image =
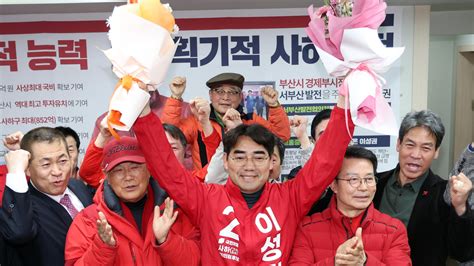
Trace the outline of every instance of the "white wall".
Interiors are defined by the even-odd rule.
[[[441,11],[431,12],[429,58],[428,91],[428,108],[439,114],[446,128],[446,134],[441,147],[439,158],[433,163],[432,170],[441,176],[446,178],[453,165],[453,160],[458,158],[459,154],[453,154],[454,147],[454,111],[456,68],[456,56],[457,47],[463,45],[474,45],[474,10],[461,10],[459,11]]]
[[[443,177],[447,177],[451,168],[453,144],[454,112],[453,104],[454,102],[454,81],[455,77],[454,72],[454,37],[448,36],[432,36],[430,41],[429,54],[430,59],[429,66],[428,95],[428,108],[440,115],[446,130],[445,137],[443,141],[438,159],[433,162],[432,167],[433,171]]]

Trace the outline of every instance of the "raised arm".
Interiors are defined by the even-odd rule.
[[[149,105],[147,105],[133,127],[141,147],[146,159],[147,164],[152,175],[167,192],[188,215],[193,223],[196,225],[200,217],[207,191],[205,185],[201,183],[187,171],[183,167],[176,158],[167,140],[161,121],[155,114],[151,113]]]
[[[344,96],[339,96],[338,104],[333,110],[327,127],[324,133],[318,141],[310,159],[294,179],[284,184],[290,187],[292,201],[295,205],[294,207],[300,217],[303,217],[308,212],[312,205],[335,178],[340,169],[347,147],[351,140],[354,129],[354,125],[351,119],[350,113],[344,114]],[[350,132],[347,131],[345,118],[348,119],[347,123]]]
[[[8,152],[5,156],[5,160],[7,164],[8,172],[6,179],[6,187],[2,199],[3,203],[0,212],[0,233],[6,240],[14,244],[24,244],[36,237],[38,230],[37,225],[34,219],[33,204],[31,197],[28,191],[28,186],[25,173],[30,155],[27,151],[21,149]]]
[[[101,164],[103,160],[103,148],[112,136],[106,125],[106,118],[105,116],[100,124],[100,129],[99,133],[94,141],[90,143],[87,149],[84,157],[83,162],[79,170],[79,175],[86,183],[95,188],[97,188],[105,177],[105,176],[102,170]]]
[[[290,129],[290,123],[287,115],[285,111],[278,101],[278,93],[272,86],[267,86],[261,89],[261,95],[263,96],[264,100],[269,107],[268,121],[254,113],[253,118],[256,122],[263,125],[267,128],[278,137],[284,141],[289,140],[291,134]]]

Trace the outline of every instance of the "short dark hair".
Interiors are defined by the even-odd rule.
[[[163,123],[164,130],[169,134],[175,139],[179,141],[183,146],[185,148],[186,148],[187,142],[186,138],[183,132],[177,127],[171,124],[169,124],[165,123],[164,125]]]
[[[348,159],[352,158],[359,159],[364,159],[370,161],[373,167],[374,174],[376,173],[378,161],[376,156],[372,151],[361,146],[358,146],[354,145],[348,147],[344,156],[344,158]]]
[[[436,142],[435,146],[437,150],[440,146],[442,141],[445,133],[445,129],[440,117],[437,114],[430,110],[423,110],[418,112],[414,111],[407,114],[402,121],[399,131],[399,141],[402,142],[405,135],[412,129],[418,127],[422,127],[426,129],[435,137]]]
[[[229,156],[231,149],[237,144],[239,137],[246,136],[250,138],[258,144],[263,146],[270,156],[273,154],[275,143],[275,137],[268,129],[261,125],[257,124],[242,124],[232,129],[226,133],[223,139],[224,148],[224,152]]]
[[[316,127],[324,120],[329,119],[332,111],[332,109],[325,109],[316,114],[312,121],[311,126],[311,133],[310,131],[311,136],[313,139],[314,140],[316,139],[315,132]]]
[[[77,133],[71,128],[69,127],[65,127],[59,126],[54,128],[58,130],[65,136],[63,137],[67,138],[69,136],[73,137],[76,143],[76,146],[79,151],[80,143],[80,139]]]
[[[34,143],[44,142],[51,143],[58,141],[62,142],[65,146],[66,151],[69,156],[69,151],[67,148],[67,143],[64,136],[61,131],[57,129],[49,127],[39,127],[34,129],[33,129],[26,133],[23,137],[20,143],[21,149],[28,151],[33,157],[32,147]]]
[[[284,164],[283,163],[285,152],[285,145],[284,143],[279,137],[275,136],[275,146],[277,147],[280,157],[280,164]]]

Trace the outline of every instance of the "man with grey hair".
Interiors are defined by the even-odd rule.
[[[396,168],[378,175],[379,180],[374,201],[375,206],[382,212],[401,220],[407,227],[413,265],[445,265],[447,257],[450,256],[461,261],[465,261],[474,257],[470,248],[473,244],[473,214],[466,201],[472,188],[472,182],[464,175],[453,176],[449,181],[443,179],[430,170],[431,162],[438,157],[440,147],[445,131],[444,127],[438,115],[428,110],[416,112],[411,112],[406,115],[401,124],[397,144],[397,150],[399,154],[399,163]],[[443,196],[448,182],[452,184],[449,189],[451,200],[449,205],[445,203]]]

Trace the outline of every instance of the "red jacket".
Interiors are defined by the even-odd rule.
[[[105,177],[104,173],[103,173],[101,164],[103,160],[103,148],[96,147],[93,140],[91,140],[84,157],[83,162],[79,170],[79,175],[86,183],[95,188],[99,187],[100,183],[102,182]],[[220,143],[220,137],[215,130],[210,136],[203,138],[203,140],[206,146],[215,151]],[[207,173],[207,166],[199,170],[192,170],[192,176],[196,177],[203,182],[205,177]],[[0,186],[1,184],[1,178],[0,180]],[[1,188],[0,191],[1,194]]]
[[[336,199],[333,195],[329,208],[322,212],[304,218],[298,227],[290,260],[290,265],[334,265],[334,258],[338,247],[347,240],[354,236],[350,225],[351,219],[342,215],[336,208]],[[363,243],[365,252],[367,257],[366,265],[412,265],[410,257],[410,249],[406,229],[402,222],[378,211],[371,204],[366,211],[361,222]]]
[[[183,119],[181,116],[182,101],[171,98],[167,99],[161,118],[164,123],[168,123],[179,127],[183,132],[188,143],[191,147],[194,169],[200,169],[207,163],[201,163],[204,161],[209,161],[215,151],[206,146],[205,151],[199,143],[199,134],[202,134],[202,129],[198,121],[193,115]],[[257,123],[263,125],[284,141],[287,141],[291,136],[289,119],[282,106],[275,108],[269,108],[269,116],[268,121],[254,113],[252,117],[247,119],[243,118],[243,123],[246,124]],[[216,120],[213,110],[211,105],[211,124],[222,140],[222,133],[223,129]],[[202,160],[202,154],[206,153],[206,159]]]
[[[105,195],[103,183],[94,197],[95,204],[91,205],[79,213],[75,218],[69,229],[66,240],[65,255],[66,265],[121,265],[125,266],[136,265],[199,265],[200,259],[200,254],[198,242],[199,234],[184,213],[180,212],[176,221],[171,228],[166,241],[161,245],[157,246],[152,228],[153,218],[153,212],[146,223],[145,237],[141,235],[136,226],[131,224],[126,218],[107,206],[120,206],[118,199],[113,193],[108,193],[109,197]],[[111,226],[117,243],[115,247],[110,247],[101,240],[98,234],[96,222],[98,218],[98,211],[103,212]],[[148,194],[148,200],[154,200],[154,204],[158,204],[166,198],[164,191],[160,190],[155,181],[150,180],[150,186],[154,189],[149,189],[152,195]]]
[[[346,149],[351,139],[347,132],[344,117],[344,110],[336,108],[325,131],[317,145],[316,151],[294,180],[281,184],[265,184],[259,199],[250,210],[238,187],[231,182],[221,185],[200,183],[196,178],[190,178],[188,173],[180,167],[168,143],[159,118],[153,114],[139,118],[135,124],[134,129],[152,174],[201,231],[201,256],[203,265],[225,265],[286,264],[290,254],[297,225],[323,191],[332,181],[338,172]],[[348,124],[352,132],[354,127],[351,120]]]

